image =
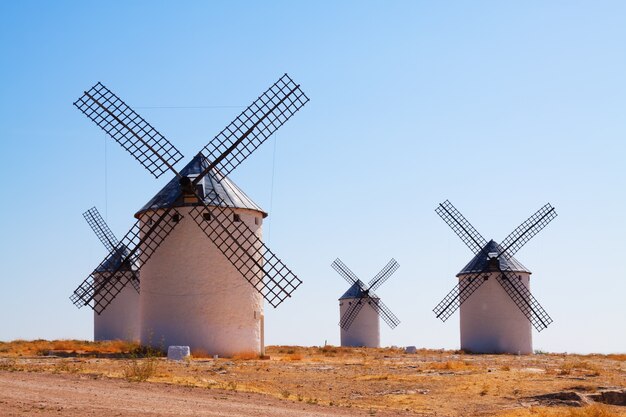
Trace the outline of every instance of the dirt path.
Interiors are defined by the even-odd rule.
[[[72,375],[14,372],[0,372],[0,416],[21,416],[33,414],[39,416],[187,416],[284,417],[366,416],[371,414],[367,410],[344,409],[283,401],[268,396],[212,389],[195,388],[164,384],[148,383],[132,383],[117,379],[98,378],[87,375]],[[398,415],[377,412],[376,416]]]

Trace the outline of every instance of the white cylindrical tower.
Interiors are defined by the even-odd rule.
[[[485,256],[478,254],[457,276],[462,286],[469,277],[476,279],[487,279],[460,307],[460,327],[461,349],[474,353],[495,353],[528,354],[533,353],[532,342],[532,328],[529,320],[506,292],[497,279],[499,272],[486,272],[478,277],[474,274],[483,268],[487,261]],[[501,257],[499,266],[503,269],[510,269],[518,280],[529,289],[530,272],[518,261],[514,258],[505,259]],[[498,253],[497,245],[492,240],[484,253]]]
[[[368,303],[377,302],[377,298],[362,297],[362,291],[358,285],[354,284],[339,300],[339,306],[340,320],[354,305],[360,301],[365,303],[358,313],[358,314],[347,329],[340,326],[340,334],[341,346],[346,347],[371,347],[376,348],[380,347],[380,319],[377,311]]]
[[[194,351],[210,355],[231,356],[242,353],[260,354],[263,350],[262,320],[263,314],[263,297],[207,236],[195,222],[190,212],[193,208],[185,201],[184,206],[174,203],[182,217],[174,229],[161,244],[146,264],[141,266],[140,316],[140,340],[142,344],[162,349],[172,345],[188,346]],[[243,221],[260,240],[262,236],[262,218],[267,215],[227,178],[218,179],[210,173],[201,183],[205,197],[217,193],[225,202],[234,221]],[[173,203],[167,200],[178,185],[171,182],[136,215],[142,222],[146,215]],[[203,169],[203,158],[196,157],[180,174],[191,177]],[[213,215],[202,220],[209,222],[219,221]]]

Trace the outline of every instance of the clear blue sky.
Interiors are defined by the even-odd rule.
[[[519,252],[517,257],[532,271],[532,291],[556,322],[534,337],[535,348],[550,351],[587,352],[626,352],[626,279],[623,265],[618,263],[626,251],[626,142],[626,5],[620,1],[307,2],[155,2],[1,2],[0,6],[0,173],[3,180],[0,225],[0,341],[21,338],[89,338],[92,334],[91,309],[76,310],[67,297],[104,256],[104,250],[80,214],[96,204],[119,237],[133,224],[133,215],[169,178],[157,180],[71,105],[82,92],[99,80],[120,95],[190,158],[279,76],[288,71],[312,101],[231,176],[270,216],[264,225],[268,243],[305,282],[290,301],[267,311],[266,341],[270,344],[318,344],[339,342],[338,299],[347,285],[329,266],[337,256],[366,280],[394,256],[402,267],[377,293],[403,322],[393,332],[382,324],[382,344],[453,348],[459,345],[458,313],[445,324],[436,319],[430,310],[455,284],[455,275],[471,257],[469,251],[433,211],[438,203],[449,198],[486,238],[500,240],[547,201],[555,206],[560,216]]]

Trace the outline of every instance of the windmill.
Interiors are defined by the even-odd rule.
[[[302,282],[262,241],[262,219],[268,215],[248,197],[227,176],[309,100],[286,73],[227,126],[184,167],[179,172],[174,166],[184,157],[168,140],[100,82],[86,92],[73,104],[124,148],[156,178],[169,170],[176,176],[135,215],[137,222],[114,249],[125,254],[116,270],[99,272],[110,255],[83,281],[70,298],[79,307],[89,305],[100,315],[129,283],[123,277],[124,265],[136,265],[141,271],[140,312],[140,343],[161,348],[171,345],[188,345],[193,350],[228,356],[244,351],[263,352],[263,298],[275,308],[291,295]]]
[[[399,268],[399,264],[393,259],[366,285],[338,258],[331,265],[351,286],[339,299],[340,309],[341,346],[351,346],[380,347],[380,335],[379,316],[393,329],[400,323],[398,319],[374,292]]]
[[[547,203],[524,222],[499,244],[491,239],[488,243],[447,199],[437,207],[436,212],[452,229],[470,249],[476,255],[457,275],[459,282],[433,310],[437,318],[446,321],[460,306],[461,349],[477,353],[503,353],[528,354],[533,352],[531,324],[540,332],[553,322],[551,318],[530,292],[530,273],[513,255],[557,216],[555,209]]]
[[[94,273],[96,282],[100,283],[106,278],[106,274],[114,271],[119,267],[118,275],[123,282],[127,281],[132,285],[126,285],[115,298],[101,314],[94,313],[94,340],[98,341],[105,340],[125,340],[134,342],[139,339],[139,272],[136,267],[128,263],[122,264],[123,258],[127,253],[126,248],[120,245],[118,240],[100,214],[95,206],[83,213],[83,217],[104,246],[109,254],[104,263]],[[97,295],[95,302],[99,301]]]

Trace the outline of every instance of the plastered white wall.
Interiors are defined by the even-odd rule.
[[[340,327],[340,334],[341,346],[352,347],[380,347],[380,320],[377,312],[370,304],[365,304],[361,309],[349,328],[346,330]],[[358,299],[343,299],[339,300],[340,319],[345,313],[354,303],[358,302]]]
[[[460,325],[461,349],[477,353],[496,353],[529,354],[533,353],[531,324],[496,279],[497,273],[492,271],[488,278],[460,307]],[[529,274],[517,272],[515,276],[521,276],[521,282],[529,289]],[[461,275],[459,281],[467,279],[467,275]]]
[[[195,222],[189,213],[190,207],[177,208],[183,217],[176,227],[141,269],[140,318],[140,339],[142,344],[164,349],[171,345],[190,346],[192,351],[228,357],[243,352],[261,353],[261,316],[263,312],[263,297],[241,274],[208,238]],[[262,226],[255,224],[255,218],[261,219],[262,213],[245,209],[232,209],[258,237],[262,238]]]

